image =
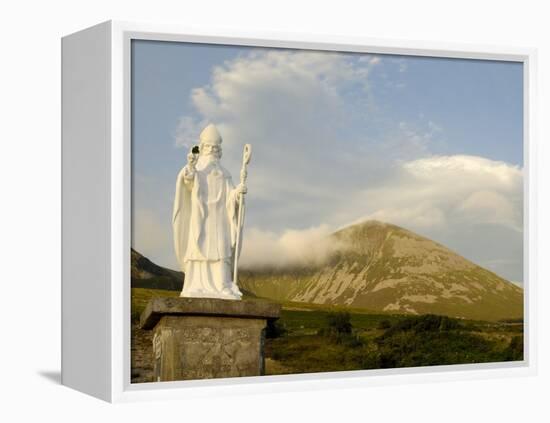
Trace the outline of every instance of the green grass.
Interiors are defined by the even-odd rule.
[[[270,374],[295,373],[307,373],[352,370],[378,368],[377,352],[368,345],[350,348],[347,344],[333,342],[330,338],[314,335],[283,337],[266,341],[265,353],[267,358],[282,364],[282,368],[274,373],[268,365],[265,373]]]
[[[143,311],[149,300],[154,297],[179,297],[179,291],[163,290],[159,289],[131,288],[131,318],[133,322],[138,321],[140,315]]]
[[[459,320],[443,316],[427,315],[418,316],[365,314],[349,313],[349,320],[352,325],[352,333],[335,335],[330,329],[330,312],[326,310],[299,311],[295,310],[283,310],[278,324],[286,329],[280,337],[266,340],[267,374],[304,373],[369,369],[512,361],[523,359],[523,333],[521,325],[512,325],[490,322]]]
[[[265,344],[266,374],[305,373],[383,368],[427,366],[449,364],[497,362],[523,359],[523,326],[521,321],[507,322],[492,322],[454,319],[446,317],[428,315],[414,316],[371,312],[343,307],[322,306],[282,302],[283,309],[277,325],[283,329],[275,332],[275,338],[267,338]],[[177,297],[180,292],[154,289],[131,288],[132,299],[131,304],[132,320],[136,322],[150,298],[159,296]],[[344,311],[349,314],[351,333],[335,336],[329,329],[331,314]]]
[[[327,318],[331,312],[327,309],[323,310],[319,310],[311,309],[310,311],[300,310],[290,310],[283,308],[281,313],[280,322],[289,332],[290,336],[316,334],[318,330],[326,325]],[[354,329],[361,331],[374,329],[378,327],[381,321],[386,321],[395,322],[404,319],[402,315],[373,314],[365,313],[350,313],[351,317],[351,323]],[[339,308],[334,310],[340,310]]]

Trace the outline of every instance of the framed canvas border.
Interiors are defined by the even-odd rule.
[[[111,311],[107,330],[109,334],[111,401],[132,401],[187,398],[201,396],[279,392],[449,381],[534,375],[537,368],[536,345],[536,277],[536,224],[537,220],[536,185],[537,180],[536,167],[535,111],[536,53],[534,49],[479,45],[470,45],[408,40],[389,40],[343,36],[288,33],[248,32],[225,29],[199,28],[113,21],[108,23],[111,32],[110,135],[110,222],[111,234],[110,278],[107,301]],[[131,40],[146,40],[287,48],[453,58],[511,61],[523,63],[524,87],[524,347],[524,361],[514,362],[353,371],[170,382],[130,384],[131,345],[130,304],[131,168]]]

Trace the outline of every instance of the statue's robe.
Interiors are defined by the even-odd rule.
[[[232,278],[232,267],[238,228],[238,198],[230,174],[219,162],[208,157],[200,156],[194,172],[186,165],[180,172],[177,179],[173,213],[173,228],[175,252],[181,269],[185,274],[185,281],[181,296],[190,297],[240,298],[241,294]]]

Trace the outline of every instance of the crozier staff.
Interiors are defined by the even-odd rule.
[[[237,228],[236,251],[240,252],[242,241],[242,230],[244,215],[244,211],[245,205],[244,196],[245,191],[239,195]],[[240,182],[242,186],[245,186],[247,175],[247,166],[250,161],[251,155],[251,144],[246,144],[243,151],[243,159],[240,176]],[[237,284],[238,280],[238,258],[239,254],[235,254],[234,266],[233,279]]]

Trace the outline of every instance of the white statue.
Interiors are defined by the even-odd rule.
[[[245,184],[246,176],[246,166],[250,157],[250,145],[245,146],[245,156],[241,173],[241,183],[235,188],[230,174],[220,163],[222,138],[214,125],[210,124],[200,133],[200,145],[197,152],[195,147],[187,156],[188,163],[180,172],[177,179],[172,221],[175,251],[181,269],[185,274],[185,282],[180,297],[203,297],[229,299],[240,299],[242,295],[236,283],[237,262],[240,251],[240,240],[244,215],[244,194],[248,191]],[[234,266],[235,274],[231,274]]]

